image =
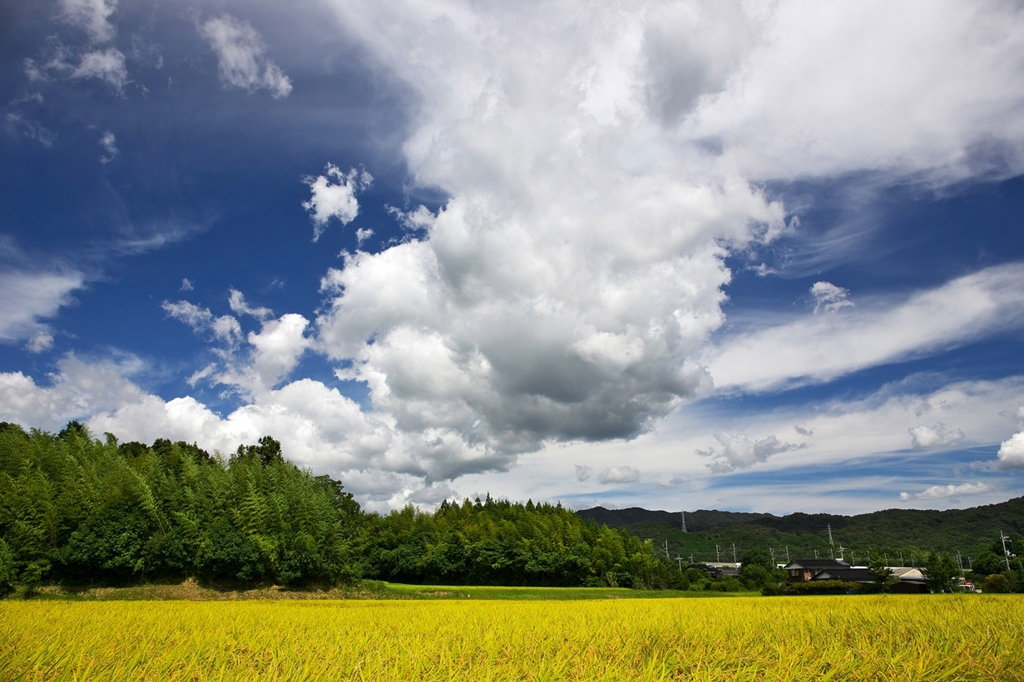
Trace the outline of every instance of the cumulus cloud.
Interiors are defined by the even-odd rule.
[[[543,7],[457,3],[448,8],[412,3],[387,4],[333,3],[346,26],[419,97],[404,150],[414,181],[446,191],[451,199],[435,213],[419,206],[395,214],[411,232],[410,239],[376,254],[356,253],[322,279],[328,306],[318,318],[319,339],[330,358],[352,364],[345,377],[367,383],[374,408],[393,416],[400,431],[413,435],[440,429],[474,465],[501,468],[547,441],[598,440],[635,437],[699,390],[706,376],[697,357],[709,334],[723,322],[721,286],[732,276],[722,261],[730,249],[771,241],[783,229],[784,209],[735,174],[693,176],[686,160],[664,155],[673,144],[661,120],[686,103],[657,101],[681,76],[664,71],[658,61],[683,57],[643,46],[648,23],[633,7],[547,5]],[[713,69],[701,88],[719,87],[726,69]],[[649,91],[643,83],[656,71],[661,84]],[[714,40],[697,57],[712,58]]]
[[[5,293],[0,299],[0,342],[15,342],[31,338],[42,332],[49,333],[43,320],[54,316],[62,306],[68,305],[72,300],[71,293],[85,286],[83,273],[73,271],[61,272],[29,271],[12,268],[0,272],[0,289]]]
[[[883,175],[890,181],[902,177],[941,185],[985,173],[1009,178],[1024,169],[1023,126],[1017,113],[1024,100],[1024,44],[1019,5],[999,0],[966,3],[950,0],[927,3],[879,0],[820,4],[811,0],[786,0],[768,5],[745,4],[745,10],[758,28],[758,41],[720,93],[707,97],[680,126],[680,133],[693,140],[715,139],[724,151],[715,161],[753,178],[782,179],[833,175],[865,170]]]
[[[714,473],[728,473],[736,470],[749,468],[756,464],[766,462],[772,455],[808,447],[806,443],[796,444],[782,442],[774,434],[758,440],[752,440],[746,436],[721,433],[714,436],[719,445],[703,450],[698,450],[698,454],[713,459],[707,466]]]
[[[40,353],[50,349],[53,346],[54,340],[53,334],[48,331],[40,330],[31,337],[26,344],[25,348],[32,353]]]
[[[400,432],[445,431],[482,459],[505,462],[546,442],[634,437],[701,389],[706,338],[723,322],[721,287],[731,279],[722,256],[773,240],[784,228],[785,210],[752,187],[749,178],[785,179],[858,170],[933,179],[963,177],[971,149],[983,140],[1015,150],[1024,133],[1015,112],[1024,98],[1021,51],[1004,7],[991,3],[976,11],[943,5],[956,20],[929,11],[927,27],[907,5],[873,2],[850,5],[853,22],[802,0],[783,2],[770,12],[749,4],[684,2],[656,6],[646,2],[522,5],[331,2],[345,28],[416,95],[405,155],[416,183],[438,187],[452,197],[436,214],[421,208],[395,213],[418,237],[376,254],[355,254],[322,279],[329,305],[318,319],[321,343],[331,358],[351,364],[344,376],[367,383],[374,408],[392,415]],[[1019,305],[1020,272],[987,270],[906,302],[871,301],[851,309],[846,291],[821,285],[817,290],[818,313],[845,308],[844,315],[823,315],[757,336],[733,338],[710,362],[716,385],[762,388],[799,378],[817,380],[990,333]],[[920,116],[908,123],[907,106],[924,100],[933,107],[913,106]],[[866,35],[882,42],[878,50],[861,47]],[[835,117],[858,144],[831,128]],[[890,69],[891,63],[914,64],[914,69]]]
[[[950,484],[946,486],[932,486],[919,493],[914,493],[900,492],[900,501],[923,500],[933,500],[950,498],[963,495],[973,495],[980,494],[992,491],[993,487],[985,483],[978,482],[974,483],[966,483],[958,485]]]
[[[1024,264],[1011,264],[989,268],[953,280],[934,289],[917,293],[904,300],[881,299],[864,301],[856,308],[841,315],[814,315],[758,331],[726,338],[712,356],[709,368],[717,387],[764,390],[781,387],[791,382],[803,383],[824,381],[867,367],[919,357],[953,348],[1002,330],[1020,327],[1024,322]]]
[[[266,46],[260,34],[249,23],[225,14],[208,20],[199,27],[199,33],[210,45],[217,55],[220,80],[224,86],[253,91],[266,88],[275,99],[287,97],[293,88],[291,82],[278,65],[265,58]]]
[[[805,436],[812,436],[814,433],[814,429],[808,426],[799,424],[794,426],[794,430],[799,434]]]
[[[622,484],[636,482],[640,479],[640,470],[629,466],[613,466],[605,469],[598,474],[598,481],[603,484]]]
[[[84,362],[71,353],[58,362],[57,371],[48,376],[50,386],[40,386],[30,377],[20,372],[0,373],[0,420],[19,423],[24,426],[55,430],[61,428],[68,420],[89,418],[99,412],[139,401],[144,393],[125,376],[141,369],[141,363],[134,357],[125,357],[119,361]]]
[[[843,308],[855,305],[848,299],[849,292],[846,288],[839,287],[828,282],[821,281],[816,283],[811,287],[810,292],[814,300],[814,314],[817,315],[821,313],[834,313]]]
[[[1006,441],[1002,442],[997,454],[997,460],[994,467],[999,470],[1024,469],[1024,432],[1018,432]]]
[[[932,426],[918,426],[907,429],[911,436],[913,449],[923,449],[946,448],[961,442],[965,438],[965,434],[959,429],[948,429],[943,422],[938,422]]]
[[[584,482],[590,479],[594,473],[592,468],[588,466],[582,465],[575,465],[575,471],[576,477],[579,482]]]
[[[357,239],[359,246],[360,246],[374,234],[374,230],[367,228],[358,228],[356,232]]]
[[[209,333],[215,338],[232,346],[238,345],[242,337],[241,327],[236,318],[229,315],[215,316],[209,309],[198,306],[187,301],[170,302],[166,300],[161,306],[169,316],[188,325],[197,333]]]
[[[229,293],[229,306],[232,311],[239,315],[249,315],[260,320],[265,320],[273,315],[273,311],[265,307],[252,307],[248,305],[243,294],[239,291],[232,288]]]
[[[230,315],[216,316],[209,310],[186,301],[163,302],[163,308],[169,316],[188,325],[197,333],[223,345],[213,350],[220,360],[193,374],[188,380],[191,385],[205,379],[237,389],[250,398],[264,393],[286,379],[296,367],[302,356],[313,344],[313,340],[305,335],[310,321],[298,314],[290,313],[272,319],[273,312],[268,308],[250,306],[240,291],[231,288],[228,301],[231,310],[237,314],[252,316],[261,322],[261,329],[243,336],[247,344],[242,346],[243,332],[239,319]]]
[[[317,241],[326,229],[331,218],[336,218],[342,225],[346,225],[356,218],[359,208],[356,194],[369,187],[373,179],[370,173],[352,168],[347,174],[328,162],[324,175],[303,178],[312,190],[312,198],[301,205],[310,212],[314,225],[314,233],[313,242]],[[372,234],[372,230],[360,230],[356,233],[360,243]]]

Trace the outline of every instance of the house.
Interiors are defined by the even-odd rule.
[[[689,565],[688,568],[691,568],[706,572],[711,577],[716,580],[718,580],[724,577],[724,573],[717,565],[710,563],[695,563]]]
[[[894,577],[898,578],[899,582],[889,587],[889,591],[893,593],[916,594],[929,592],[925,578],[920,569],[905,567],[896,567],[892,569]]]
[[[860,583],[864,584],[873,583],[874,580],[869,570],[864,567],[847,567],[825,569],[820,571],[812,577],[812,581],[835,580],[852,583]]]
[[[783,567],[787,572],[789,582],[808,582],[815,578],[820,572],[828,570],[835,571],[850,568],[850,564],[842,560],[828,559],[797,559],[787,564]]]

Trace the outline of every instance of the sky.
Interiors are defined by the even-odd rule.
[[[586,507],[857,513],[889,508],[965,508],[1024,495],[1024,7],[1012,0],[682,0],[676,1],[308,0],[286,3],[245,0],[0,0],[0,419],[54,432],[73,419],[125,441],[184,440],[226,455],[271,434],[298,465],[340,478],[366,509],[379,511],[485,495]]]

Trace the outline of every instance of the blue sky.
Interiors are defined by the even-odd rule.
[[[1024,464],[1024,16],[1014,2],[744,2],[490,3],[470,0],[156,3],[143,0],[0,2],[0,419],[52,431],[74,418],[126,440],[183,439],[223,453],[270,433],[300,465],[340,477],[366,507],[379,510],[477,494],[647,508],[859,512],[889,507],[944,508],[993,503],[1021,495]]]

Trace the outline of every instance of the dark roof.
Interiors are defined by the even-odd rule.
[[[812,579],[816,581],[821,580],[840,580],[845,582],[868,583],[875,581],[867,568],[848,568],[827,569],[816,574]]]
[[[851,565],[844,561],[829,558],[815,559],[797,559],[792,561],[784,567],[786,570],[799,569],[821,570],[828,569],[838,569],[849,568]]]

